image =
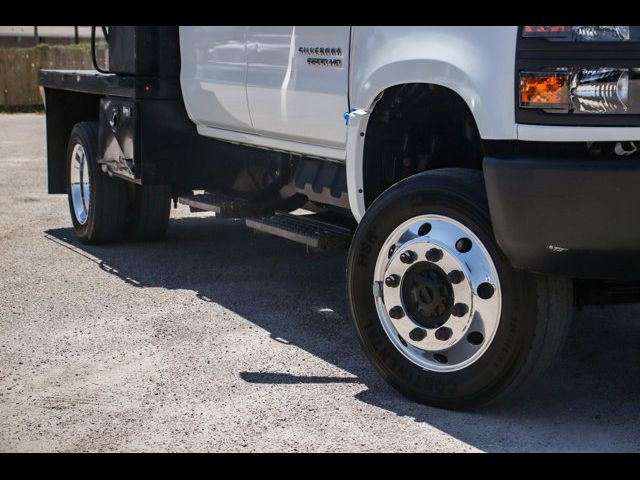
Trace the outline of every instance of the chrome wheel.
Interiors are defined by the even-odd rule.
[[[427,370],[439,372],[448,372],[463,369],[478,360],[491,344],[499,324],[502,306],[500,284],[496,268],[486,248],[474,233],[456,220],[440,215],[422,215],[407,220],[393,231],[381,248],[375,267],[373,289],[377,312],[386,333],[396,348],[410,361]]]
[[[88,218],[90,206],[90,192],[89,169],[86,154],[82,144],[76,144],[73,149],[71,157],[70,182],[71,195],[74,213],[77,221],[82,225],[86,224]]]

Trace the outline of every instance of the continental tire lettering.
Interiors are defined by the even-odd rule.
[[[370,255],[373,251],[373,244],[377,240],[377,236],[373,230],[371,230],[366,233],[364,241],[360,244],[360,248],[358,254],[358,266],[368,267],[370,259]]]
[[[419,192],[421,193],[416,193],[408,197],[408,202],[410,207],[417,207],[425,205],[431,205],[437,197],[438,193],[436,192],[429,193]]]
[[[496,367],[500,367],[501,365],[506,359],[513,343],[513,339],[516,333],[517,325],[517,318],[513,317],[509,323],[508,335],[498,354],[495,361],[493,362]]]

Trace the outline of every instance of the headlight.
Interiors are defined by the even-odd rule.
[[[522,36],[526,38],[535,37],[542,37],[550,40],[563,41],[590,42],[588,41],[601,42],[610,42],[627,41],[631,40],[631,26],[524,26],[522,30]]]
[[[597,114],[640,114],[640,68],[579,68],[577,69],[557,69],[552,71],[538,72],[520,72],[520,107],[544,109],[550,113]]]

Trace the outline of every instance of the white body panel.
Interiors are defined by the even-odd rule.
[[[352,35],[350,89],[351,107],[370,111],[377,96],[387,88],[404,83],[431,83],[450,88],[464,100],[475,118],[482,139],[517,139],[514,107],[513,90],[517,27],[354,27]],[[364,139],[359,133],[366,130],[367,115],[352,118],[349,125],[347,153],[347,176],[350,207],[358,222],[365,213],[362,159]]]
[[[186,109],[191,119],[197,124],[250,132],[252,128],[246,94],[246,27],[180,27],[181,71],[181,85]]]
[[[569,142],[622,141],[638,141],[640,138],[640,127],[609,127],[575,126],[530,125],[526,125],[518,124],[518,140],[545,142]]]
[[[392,86],[404,83],[430,83],[447,87],[459,94],[469,107],[476,121],[482,139],[515,139],[517,135],[514,108],[514,73],[517,27],[354,27],[351,50],[352,67],[350,82],[350,95],[352,107],[367,109],[379,93]]]
[[[330,26],[263,26],[259,27],[248,27],[247,36],[248,55],[247,92],[249,107],[255,133],[269,137],[335,148],[345,149],[346,131],[343,115],[348,109],[348,55],[350,27]],[[341,65],[331,67],[312,65],[307,62],[308,55],[298,50],[306,47],[326,47],[340,49],[341,55],[310,55],[319,58],[328,58],[340,61]]]
[[[345,150],[339,149],[306,143],[292,141],[269,137],[261,136],[254,134],[234,131],[210,127],[203,125],[198,125],[197,130],[202,135],[234,143],[254,146],[267,149],[302,154],[311,157],[319,158],[344,163],[345,161]]]
[[[354,27],[180,27],[182,63],[181,80],[187,112],[202,134],[223,140],[346,162],[350,208],[358,221],[365,212],[362,160],[367,121],[378,95],[390,87],[405,83],[430,83],[449,88],[463,99],[473,115],[482,139],[545,141],[627,141],[640,139],[640,128],[618,127],[581,127],[518,125],[515,121],[514,84],[517,26],[480,27]],[[299,47],[338,47],[342,49],[340,68],[307,64],[308,55],[298,51]],[[342,115],[352,109],[359,109],[346,126]]]

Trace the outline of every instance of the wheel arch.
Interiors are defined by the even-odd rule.
[[[385,26],[357,26],[352,29],[350,60],[351,68],[349,82],[350,108],[368,112],[374,111],[379,95],[398,85],[409,83],[426,83],[439,86],[455,92],[471,111],[482,140],[517,139],[514,109],[514,77],[517,31],[515,26],[472,27],[464,26],[399,27]],[[362,159],[365,139],[361,136],[367,132],[368,114],[350,118],[347,134],[347,170],[351,210],[357,219],[361,218],[366,208],[363,194]]]
[[[388,85],[376,92],[359,114],[352,115],[349,121],[347,139],[347,176],[350,206],[355,218],[359,221],[372,201],[387,188],[410,175],[404,174],[396,175],[392,174],[392,180],[380,178],[385,170],[392,169],[382,157],[374,164],[371,154],[376,152],[376,142],[381,143],[377,136],[380,132],[379,123],[383,116],[388,115],[393,103],[407,95],[406,101],[413,95],[422,96],[420,105],[408,105],[415,112],[408,115],[408,122],[396,124],[395,132],[401,132],[412,123],[418,122],[421,114],[420,106],[429,107],[429,102],[435,100],[450,109],[445,118],[454,129],[462,128],[470,131],[468,141],[473,145],[472,156],[468,162],[459,157],[437,162],[428,169],[452,167],[475,168],[480,169],[483,156],[482,139],[477,121],[467,99],[457,90],[441,83],[419,81],[417,82],[399,82]],[[439,118],[437,113],[429,114],[432,122],[441,122],[446,116],[441,112]],[[424,170],[417,170],[411,174],[419,173]],[[394,123],[391,118],[386,125]]]

